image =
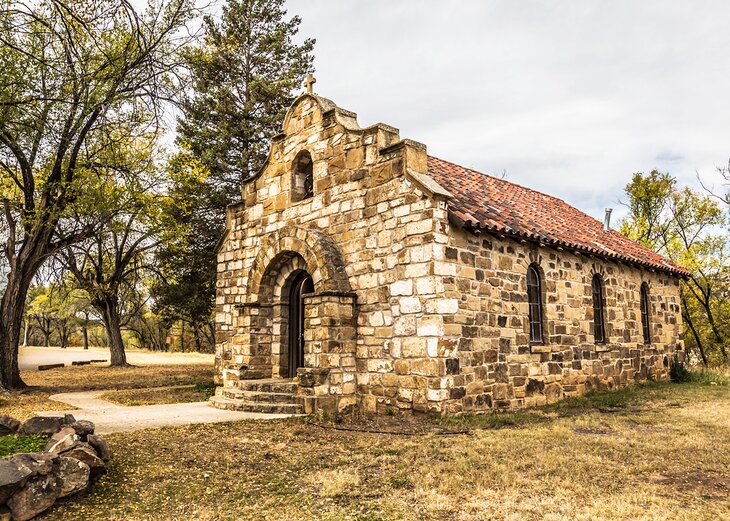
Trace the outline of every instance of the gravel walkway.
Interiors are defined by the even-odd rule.
[[[61,411],[38,412],[42,416],[56,416],[66,413],[73,414],[75,418],[95,422],[97,434],[104,434],[116,432],[126,432],[145,429],[201,423],[213,423],[257,419],[277,419],[291,417],[286,414],[269,414],[241,412],[217,409],[204,402],[153,405],[128,407],[115,404],[99,398],[99,396],[112,390],[102,390],[55,394],[48,399],[68,404],[78,409]]]

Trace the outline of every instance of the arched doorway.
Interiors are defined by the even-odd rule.
[[[312,278],[306,271],[300,271],[294,274],[291,282],[289,294],[288,347],[288,354],[287,377],[292,378],[297,376],[297,369],[304,366],[304,310],[303,295],[311,293],[315,290]]]

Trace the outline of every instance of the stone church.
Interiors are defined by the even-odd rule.
[[[611,389],[646,380],[666,378],[672,353],[682,349],[679,282],[688,272],[555,197],[427,155],[426,145],[400,137],[397,129],[381,123],[361,129],[354,114],[311,92],[311,79],[308,92],[297,98],[286,115],[281,133],[272,140],[267,164],[242,189],[242,200],[229,208],[226,233],[219,244],[216,311],[218,390],[210,402],[216,407],[265,412],[381,412],[403,410],[451,414],[540,405],[593,389]]]

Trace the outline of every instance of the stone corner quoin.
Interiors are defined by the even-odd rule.
[[[296,398],[306,412],[339,413],[356,408],[366,413],[395,409],[448,414],[536,406],[593,389],[621,387],[637,381],[667,378],[670,357],[682,347],[678,272],[510,235],[460,226],[451,209],[456,197],[430,174],[426,146],[400,137],[397,129],[381,123],[361,129],[354,114],[317,95],[303,94],[294,102],[285,119],[281,133],[272,141],[269,159],[256,178],[242,186],[242,202],[229,208],[226,233],[219,246],[216,306],[217,339],[216,365],[222,389],[239,387],[244,380],[297,376]],[[527,272],[531,264],[540,270],[542,342],[531,342]],[[592,279],[598,273],[602,281],[605,342],[595,343]],[[294,281],[308,274],[314,290],[297,295],[302,305],[293,302]],[[644,320],[640,302],[642,283],[648,287],[648,315]],[[642,321],[648,320],[648,340]]]

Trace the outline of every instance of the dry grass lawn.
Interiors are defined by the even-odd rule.
[[[99,398],[124,406],[138,406],[177,403],[184,403],[206,401],[212,396],[214,388],[211,382],[211,386],[203,386],[199,385],[195,386],[140,389],[120,390],[102,394]]]
[[[712,376],[682,385],[664,383],[570,400],[540,410],[485,417],[437,421],[441,426],[471,428],[470,433],[450,436],[431,434],[406,435],[380,434],[337,430],[298,419],[272,422],[243,422],[141,431],[107,436],[115,455],[110,472],[88,496],[63,502],[44,518],[50,520],[236,520],[259,519],[284,520],[439,520],[470,521],[493,519],[524,520],[598,520],[730,519],[730,381]]]
[[[48,396],[58,393],[92,390],[119,389],[134,389],[155,387],[192,385],[205,382],[211,382],[213,377],[213,367],[194,363],[193,365],[160,365],[117,368],[96,365],[67,367],[45,371],[29,371],[20,373],[29,388],[21,392],[10,395],[0,395],[0,414],[8,414],[20,420],[26,419],[38,411],[67,410],[73,408],[66,404],[48,400]]]

